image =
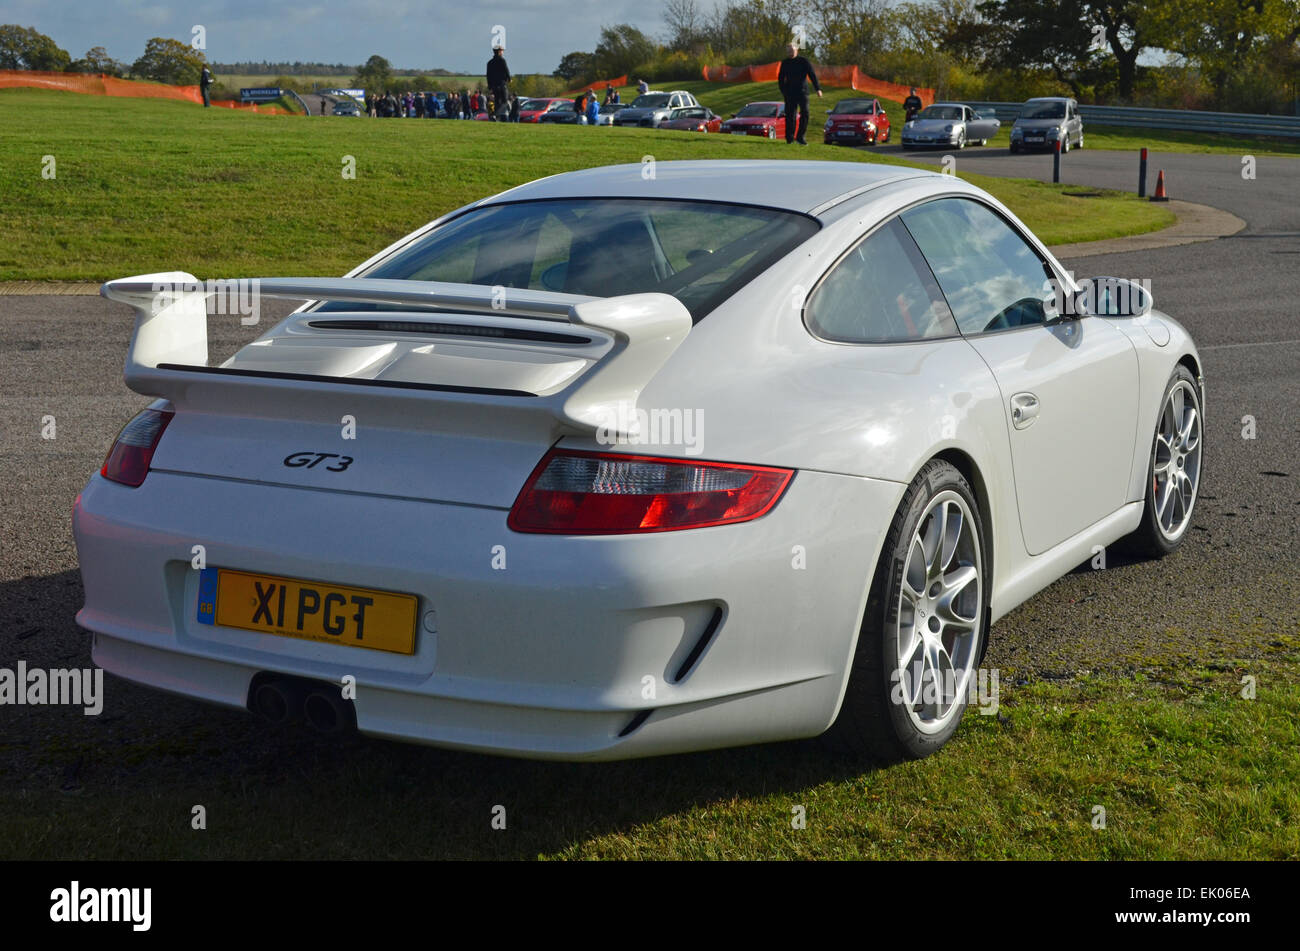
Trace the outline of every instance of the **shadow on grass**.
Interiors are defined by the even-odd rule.
[[[725,810],[732,800],[772,799],[773,828],[789,828],[790,807],[810,786],[859,778],[872,768],[836,753],[821,739],[616,763],[576,764],[513,760],[350,736],[329,739],[302,727],[272,728],[250,715],[147,689],[106,675],[104,713],[86,717],[80,707],[9,707],[0,723],[0,836],[7,858],[528,858],[571,851],[595,836],[631,836],[644,824],[693,810]],[[70,572],[0,583],[0,667],[91,667],[89,637],[73,620],[83,598],[78,574]],[[208,829],[197,833],[189,821],[195,804],[206,809]],[[505,806],[507,829],[491,828],[495,806]]]

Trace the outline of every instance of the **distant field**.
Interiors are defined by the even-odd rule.
[[[711,158],[820,159],[906,163],[860,150],[815,145],[803,150],[759,139],[646,130],[415,120],[395,121],[258,115],[157,100],[105,98],[39,90],[4,90],[5,134],[0,141],[0,194],[11,196],[0,219],[0,280],[97,280],[158,270],[185,269],[200,277],[280,274],[319,275],[341,274],[393,240],[451,208],[546,175],[600,165],[638,162],[649,153],[659,160]],[[1078,198],[1068,188],[1035,181],[968,176],[1003,200],[1048,243],[1091,240],[1154,230],[1173,221],[1169,210],[1118,192]],[[55,156],[56,178],[41,178],[44,155]],[[345,155],[356,159],[356,180],[341,177]],[[723,87],[731,103],[745,99],[744,88]]]

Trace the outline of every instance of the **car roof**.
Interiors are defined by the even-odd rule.
[[[1026,104],[1030,102],[1069,102],[1074,101],[1072,97],[1054,96],[1047,97],[1033,97],[1027,100],[1026,99]]]
[[[651,198],[727,202],[761,205],[809,214],[851,194],[891,182],[938,175],[930,171],[890,165],[837,161],[765,160],[694,160],[656,162],[654,177],[646,178],[643,163],[599,167],[564,173],[525,184],[484,200],[484,205],[516,201],[602,197]]]

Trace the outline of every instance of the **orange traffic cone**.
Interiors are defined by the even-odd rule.
[[[1164,178],[1164,172],[1162,168],[1158,173],[1158,177],[1154,194],[1148,200],[1155,202],[1167,202],[1169,199],[1166,192]]]

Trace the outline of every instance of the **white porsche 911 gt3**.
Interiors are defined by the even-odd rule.
[[[136,682],[289,721],[491,753],[563,759],[615,759],[837,733],[854,749],[885,759],[925,756],[957,729],[993,622],[1108,544],[1127,538],[1156,556],[1175,548],[1189,529],[1201,472],[1203,380],[1193,341],[1132,282],[1078,283],[1003,205],[960,179],[907,168],[837,162],[706,161],[597,168],[536,181],[457,210],[404,238],[341,279],[261,279],[257,294],[308,303],[219,366],[208,366],[206,297],[226,287],[176,272],[109,281],[102,293],[136,308],[125,381],[158,401],[129,422],[75,505],[74,526],[87,600],[77,620],[94,634],[93,658],[107,670]]]

